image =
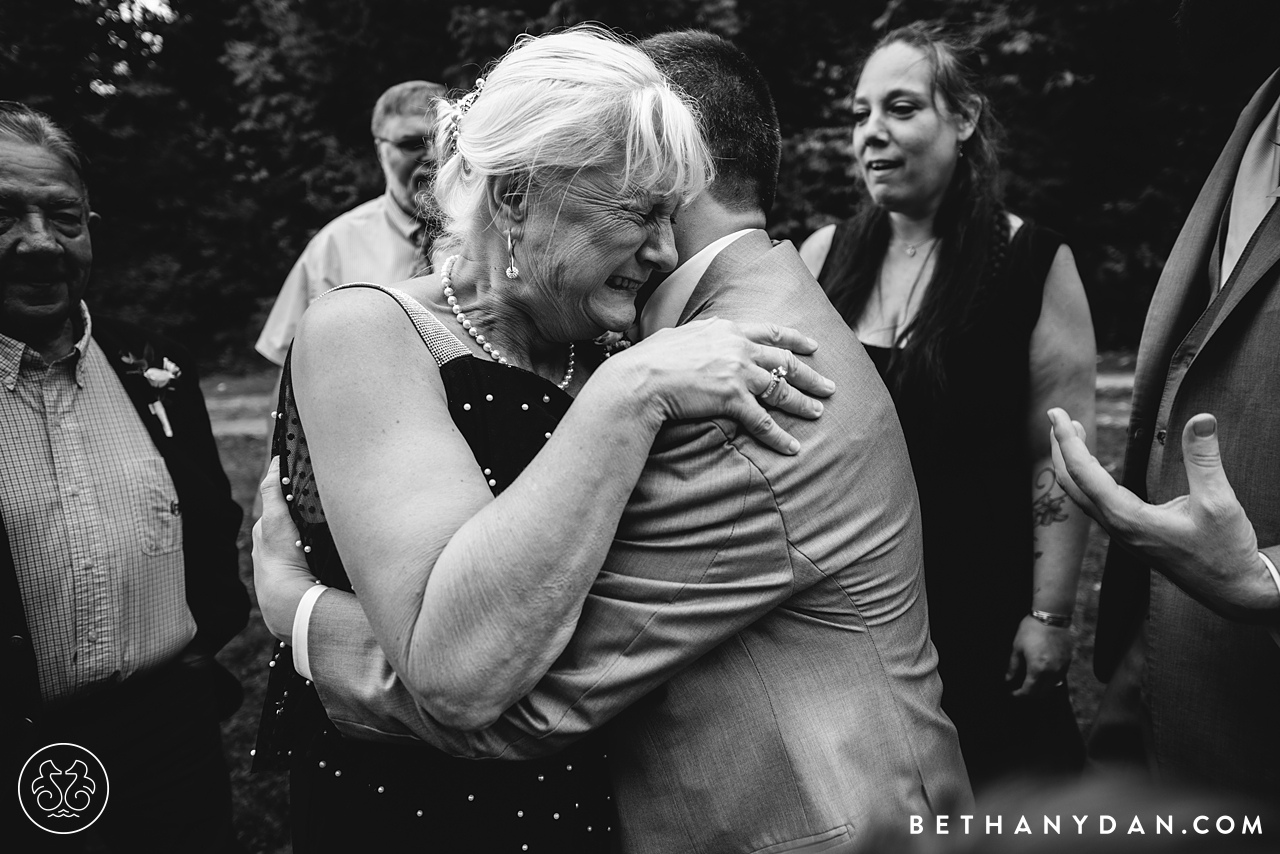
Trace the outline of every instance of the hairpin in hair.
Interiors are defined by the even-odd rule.
[[[450,140],[452,151],[456,153],[458,149],[458,140],[460,132],[460,122],[462,118],[470,109],[483,90],[486,80],[481,76],[476,82],[475,88],[462,97],[458,102],[452,118],[452,123]]]

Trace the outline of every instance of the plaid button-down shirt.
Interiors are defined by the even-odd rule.
[[[167,468],[102,349],[92,340],[90,316],[81,303],[84,332],[70,354],[50,364],[25,344],[0,334],[0,428],[4,435],[0,464],[0,510],[9,538],[36,659],[42,700],[56,702],[150,669],[175,658],[194,636],[196,625],[186,603],[180,508]]]

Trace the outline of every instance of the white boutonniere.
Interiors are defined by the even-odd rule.
[[[164,396],[176,387],[176,381],[182,374],[180,367],[167,357],[163,358],[159,367],[151,366],[155,358],[152,348],[148,344],[142,358],[135,357],[130,353],[122,353],[120,358],[129,368],[125,374],[141,376],[154,391],[155,399],[148,406],[150,412],[157,418],[166,437],[173,437],[173,431],[163,401]]]

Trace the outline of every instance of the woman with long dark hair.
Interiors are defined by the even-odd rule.
[[[1064,680],[1072,655],[1071,625],[1088,521],[1054,483],[1045,411],[1055,405],[1079,413],[1093,436],[1095,349],[1088,304],[1070,251],[1060,236],[1011,215],[1002,205],[998,159],[999,127],[976,83],[973,47],[921,22],[888,33],[870,53],[858,77],[854,100],[854,150],[865,193],[852,220],[817,231],[800,252],[848,323],[856,331],[892,393],[906,435],[921,499],[931,634],[939,652],[945,709],[956,725],[974,787],[1011,772],[1076,770],[1084,753]]]

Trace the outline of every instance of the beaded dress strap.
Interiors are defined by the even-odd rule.
[[[383,292],[395,299],[408,316],[439,367],[456,358],[471,356],[471,352],[443,323],[411,296],[395,288],[367,282],[354,282],[334,287],[325,293],[351,288],[362,287],[372,288]]]

